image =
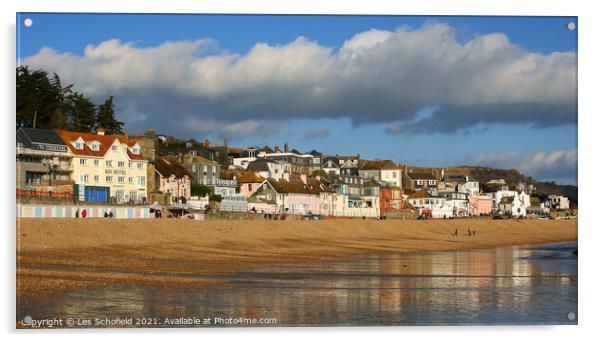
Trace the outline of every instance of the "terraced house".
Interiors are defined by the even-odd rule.
[[[102,127],[96,134],[56,130],[58,135],[73,155],[71,165],[73,170],[71,177],[75,184],[74,195],[79,201],[94,202],[135,203],[145,203],[147,199],[147,160],[142,157],[140,144],[126,140],[123,136],[113,135],[105,135]]]

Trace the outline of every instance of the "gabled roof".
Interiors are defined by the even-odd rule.
[[[399,168],[395,163],[390,160],[363,160],[361,161],[360,162],[360,169],[365,170],[380,170],[387,169],[385,170],[399,169]]]
[[[274,164],[278,164],[277,162],[272,160],[266,159],[257,159],[255,160],[250,162],[247,166],[247,170],[250,171],[270,171],[269,166],[270,163]]]
[[[427,189],[422,189],[422,190],[409,194],[409,198],[435,198],[438,196],[434,196],[430,194],[425,190]]]
[[[182,164],[206,164],[215,165],[220,163],[208,159],[203,157],[199,155],[185,155],[181,157]]]
[[[432,174],[426,173],[417,173],[409,172],[411,173],[407,173],[407,176],[413,180],[436,180],[436,179]]]
[[[185,168],[176,160],[172,158],[166,157],[162,157],[157,159],[156,160],[155,168],[162,176],[167,177],[173,175],[179,178],[186,176],[191,176]]]
[[[271,148],[266,145],[266,146],[263,147],[259,149],[259,151],[268,153],[272,153],[274,152]]]
[[[292,180],[288,181],[283,179],[277,180],[270,178],[267,180],[277,193],[286,193],[307,194],[318,195],[322,193],[328,192],[329,193],[333,192],[326,183],[319,181],[315,179],[308,179],[306,184],[299,180]]]
[[[61,139],[56,132],[52,130],[43,129],[39,129],[24,127],[22,127],[18,130],[21,130],[31,142],[38,143],[50,144],[59,145],[66,145]]]
[[[121,144],[125,144],[130,147],[135,146],[137,142],[125,140],[123,136],[119,135],[102,135],[89,133],[66,131],[67,130],[55,130],[55,131],[66,146],[67,145],[74,155],[100,157],[100,158],[104,157],[106,153],[116,140]],[[70,143],[75,141],[81,137],[86,142],[98,141],[100,143],[99,150],[93,150],[86,144],[84,144],[83,149],[77,149]],[[138,155],[134,154],[127,148],[127,154],[131,160],[145,160],[139,153]]]
[[[248,172],[243,174],[236,179],[239,184],[244,183],[262,183],[266,179],[258,175],[253,172]]]
[[[350,160],[346,160],[340,167],[341,169],[346,168],[358,168],[358,165],[354,163]]]

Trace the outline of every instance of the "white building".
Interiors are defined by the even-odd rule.
[[[548,204],[551,209],[561,210],[565,210],[570,208],[570,202],[568,198],[564,196],[556,195],[549,195],[548,198]]]
[[[519,192],[510,190],[501,190],[494,193],[492,198],[493,200],[493,212],[498,214],[509,215],[516,217],[522,217],[526,216],[528,208],[531,206],[530,200],[530,196],[523,191]]]

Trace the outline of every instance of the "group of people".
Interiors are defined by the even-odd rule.
[[[467,234],[465,235],[470,236],[472,236],[476,235],[476,230],[472,230],[469,228],[467,228]],[[452,234],[452,236],[457,236],[459,235],[458,230],[459,229],[455,229],[455,230]]]
[[[286,218],[286,217],[285,213],[273,213],[275,214],[269,213],[264,213],[263,218],[264,216],[264,220],[285,220]]]
[[[88,213],[86,209],[85,208],[80,211],[80,208],[77,208],[75,213],[75,217],[78,218],[81,216],[82,218],[86,218],[88,215]],[[104,217],[107,218],[112,218],[113,216],[113,214],[111,210],[109,210],[104,212]]]

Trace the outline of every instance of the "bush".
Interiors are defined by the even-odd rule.
[[[191,186],[191,195],[194,196],[198,196],[205,197],[206,195],[211,193],[211,189],[207,186],[199,184],[194,184],[192,185]]]
[[[211,202],[215,202],[220,203],[223,199],[224,198],[220,195],[212,195],[209,197],[209,201]]]
[[[316,176],[320,176],[322,178],[328,177],[325,171],[326,170],[320,169],[312,172],[311,176],[315,178]]]

